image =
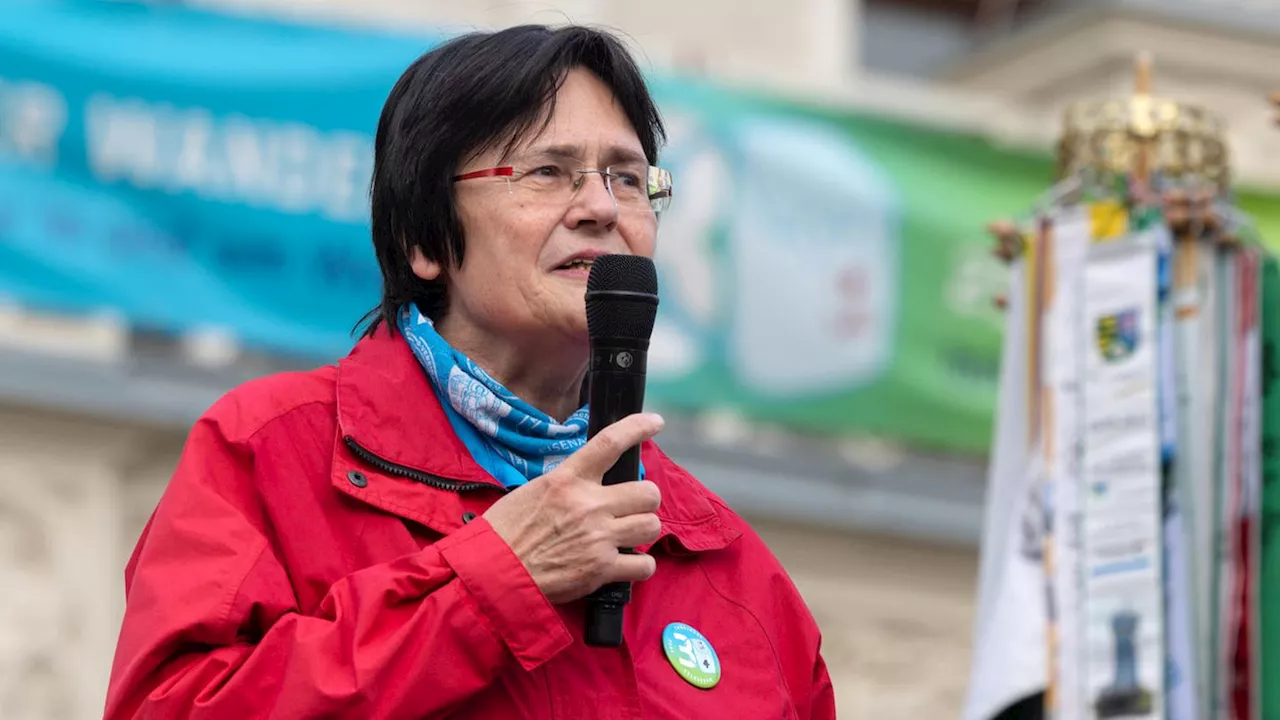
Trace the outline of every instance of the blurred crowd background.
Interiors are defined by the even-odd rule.
[[[0,0],[0,720],[81,720],[99,716],[123,602],[122,568],[197,416],[231,386],[265,373],[332,362],[351,346],[350,329],[379,296],[364,214],[372,132],[384,97],[405,65],[440,39],[462,31],[531,22],[595,24],[623,33],[648,71],[671,134],[661,162],[675,174],[676,199],[660,230],[658,255],[663,299],[649,374],[649,403],[669,418],[661,445],[758,526],[792,573],[822,626],[842,719],[958,717],[968,683],[986,467],[995,404],[1003,317],[992,302],[1008,281],[983,228],[989,220],[1026,212],[1055,178],[1053,149],[1068,102],[1129,93],[1135,52],[1153,53],[1158,94],[1209,107],[1227,123],[1240,206],[1255,217],[1265,239],[1280,243],[1280,136],[1264,99],[1280,85],[1280,3],[1268,0],[298,0]]]

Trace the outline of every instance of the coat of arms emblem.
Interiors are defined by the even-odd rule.
[[[1135,352],[1139,341],[1138,312],[1135,308],[1102,316],[1096,322],[1096,345],[1103,358],[1108,362],[1119,362],[1131,356]]]

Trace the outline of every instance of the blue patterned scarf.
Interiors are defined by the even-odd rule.
[[[517,397],[462,353],[454,349],[436,330],[430,320],[411,303],[400,310],[398,327],[425,371],[453,428],[478,464],[506,487],[519,486],[554,469],[569,455],[585,444],[588,430],[588,408],[584,405],[562,424]]]

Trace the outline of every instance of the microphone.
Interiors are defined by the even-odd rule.
[[[659,303],[656,267],[649,258],[625,255],[602,255],[593,260],[587,284],[586,307],[590,346],[588,377],[589,414],[588,438],[593,438],[601,429],[643,409],[648,347]],[[591,646],[618,647],[623,641],[623,607],[630,601],[631,583],[607,583],[588,597],[584,640]],[[640,446],[626,450],[602,478],[603,485],[639,480]],[[621,548],[624,553],[634,552],[629,548]]]

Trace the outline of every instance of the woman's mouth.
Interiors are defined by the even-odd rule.
[[[592,259],[580,258],[578,259],[570,260],[557,268],[558,271],[575,271],[580,270],[589,271],[593,263]]]

